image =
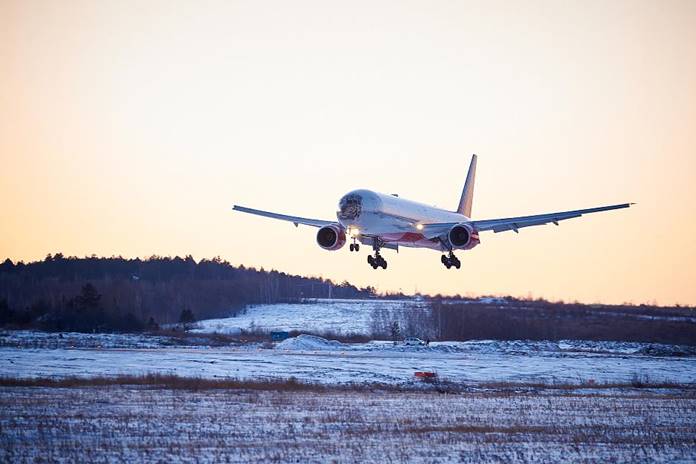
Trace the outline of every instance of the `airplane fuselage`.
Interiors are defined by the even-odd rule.
[[[464,215],[406,199],[365,189],[360,189],[349,192],[340,199],[337,215],[338,222],[347,230],[358,238],[362,243],[371,244],[370,236],[378,236],[386,243],[400,246],[413,247],[422,247],[441,250],[442,246],[440,241],[425,238],[418,230],[418,224],[441,223],[458,223],[470,221]]]

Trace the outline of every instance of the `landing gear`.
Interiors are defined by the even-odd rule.
[[[353,251],[358,252],[360,248],[360,245],[357,243],[351,243],[349,246],[350,251],[353,252]]]
[[[367,260],[369,265],[370,264],[373,268],[374,269],[378,269],[376,268],[381,267],[386,270],[387,268],[387,263],[385,259],[378,253],[377,251],[374,257],[372,255],[368,255]]]
[[[460,269],[461,265],[461,263],[457,257],[456,257],[452,251],[450,251],[448,256],[446,255],[442,255],[441,257],[441,261],[446,268],[449,269],[454,266],[456,269]]]
[[[387,268],[387,263],[385,259],[381,256],[379,252],[381,243],[376,238],[373,244],[373,249],[375,252],[375,256],[369,255],[367,259],[368,263],[375,269],[381,267],[386,270]]]

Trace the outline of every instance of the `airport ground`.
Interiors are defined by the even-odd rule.
[[[696,457],[696,392],[692,389],[638,389],[626,387],[597,389],[525,388],[514,386],[454,392],[365,389],[306,389],[277,385],[270,389],[256,387],[224,388],[183,385],[173,385],[30,386],[4,386],[0,388],[1,461],[10,462],[470,462],[693,462]]]

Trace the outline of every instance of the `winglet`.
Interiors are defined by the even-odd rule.
[[[469,218],[471,218],[475,178],[477,159],[477,155],[472,155],[472,156],[468,172],[458,207],[456,212],[464,215]]]

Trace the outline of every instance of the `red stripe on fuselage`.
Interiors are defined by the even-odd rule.
[[[404,233],[400,239],[400,241],[409,242],[415,242],[424,239],[424,237],[422,234],[410,232],[406,232],[408,233]]]
[[[411,232],[407,232],[402,234],[398,233],[396,234],[386,234],[382,236],[382,239],[389,242],[416,242],[424,239],[424,236],[422,234]]]

